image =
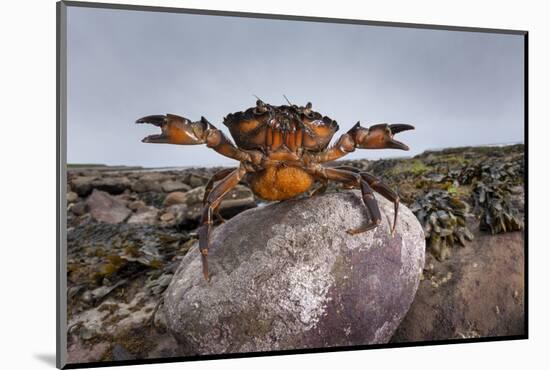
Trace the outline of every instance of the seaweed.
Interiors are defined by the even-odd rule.
[[[472,196],[475,206],[475,210],[479,218],[480,226],[480,230],[489,232],[492,234],[522,230],[524,227],[523,218],[519,209],[514,203],[512,199],[512,191],[505,185],[499,182],[489,183],[477,182],[473,191]]]
[[[426,240],[432,254],[439,260],[444,260],[450,256],[450,249],[456,242],[465,247],[466,241],[473,241],[473,235],[467,226],[466,219],[469,207],[465,202],[443,190],[437,189],[432,189],[422,197],[418,199],[411,205],[411,209],[419,221],[423,228]]]
[[[477,181],[481,180],[485,182],[497,182],[495,181],[516,185],[521,184],[523,181],[524,168],[523,155],[519,156],[513,156],[504,160],[500,158],[497,160],[491,159],[483,161],[474,165],[465,167],[457,177],[458,181],[463,184],[473,184]]]

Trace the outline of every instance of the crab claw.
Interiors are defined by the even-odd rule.
[[[367,149],[392,149],[409,150],[409,147],[405,144],[394,139],[394,135],[401,132],[414,129],[414,126],[406,124],[379,124],[371,126],[368,129],[360,127],[359,122],[349,131],[354,137],[357,147]]]
[[[198,122],[192,122],[186,118],[171,114],[165,115],[154,115],[146,116],[136,120],[136,124],[151,124],[161,128],[161,134],[147,136],[141,141],[145,143],[164,143],[186,145],[201,144],[205,142],[205,133],[209,125],[204,117]]]

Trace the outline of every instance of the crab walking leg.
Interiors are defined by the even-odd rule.
[[[199,238],[199,247],[202,258],[203,274],[206,280],[208,280],[208,263],[207,259],[209,243],[209,236],[211,228],[214,210],[218,207],[224,197],[230,190],[236,186],[246,173],[246,170],[242,167],[234,170],[216,185],[209,194],[205,203],[198,232]]]
[[[366,180],[372,188],[384,197],[390,201],[394,203],[394,217],[393,224],[391,232],[393,237],[395,233],[398,218],[398,214],[400,199],[397,193],[391,189],[378,178],[366,172],[361,172],[360,174],[362,178]]]
[[[391,231],[392,235],[394,235],[397,223],[400,199],[397,193],[391,189],[378,178],[375,176],[367,172],[363,172],[355,167],[347,166],[340,166],[338,167],[333,167],[336,169],[343,169],[357,173],[377,192],[390,201],[394,204],[394,218],[392,227]]]
[[[233,172],[237,168],[226,168],[228,169],[223,169],[214,174],[209,180],[206,185],[202,203],[203,205],[204,206],[215,182],[223,179]],[[214,210],[214,213],[222,223],[225,221],[219,212],[219,207]]]
[[[366,180],[362,178],[359,174],[346,170],[330,168],[321,168],[321,170],[317,172],[317,174],[328,180],[338,181],[348,185],[352,185],[357,188],[361,189],[363,201],[371,217],[371,221],[365,225],[356,229],[351,229],[347,230],[348,233],[353,235],[371,230],[378,226],[381,221],[381,214],[376,199],[375,199],[373,190],[369,185]]]
[[[312,197],[315,196],[321,195],[325,193],[327,189],[328,185],[328,180],[324,179],[320,179],[321,183],[321,186],[320,186],[314,190],[311,194]]]
[[[238,168],[227,168],[221,170],[217,172],[210,178],[205,187],[205,190],[202,203],[203,205],[204,206],[212,189],[215,182],[223,179],[237,169]]]

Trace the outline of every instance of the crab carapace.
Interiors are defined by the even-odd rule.
[[[342,183],[347,187],[360,189],[371,220],[360,228],[347,230],[351,234],[367,232],[381,223],[381,214],[373,193],[377,192],[394,203],[393,235],[398,218],[399,198],[397,194],[373,175],[351,167],[326,167],[322,165],[341,158],[357,149],[394,149],[409,150],[406,145],[394,139],[394,134],[415,128],[409,124],[378,124],[364,128],[358,122],[331,146],[330,141],[339,128],[337,122],[313,110],[311,102],[302,107],[293,104],[276,106],[268,104],[258,99],[255,107],[227,115],[222,122],[228,127],[235,143],[231,142],[225,135],[204,117],[195,122],[183,117],[171,114],[147,116],[139,119],[135,123],[146,123],[158,126],[161,130],[160,134],[145,137],[142,141],[146,143],[162,143],[186,145],[204,144],[221,154],[240,162],[239,167],[224,169],[215,173],[206,185],[203,203],[203,210],[198,231],[199,237],[199,247],[202,259],[204,277],[208,280],[208,256],[209,236],[215,214],[224,196],[241,181],[247,183],[255,195],[264,200],[277,201],[290,199],[306,192],[318,181],[321,185],[313,194],[324,192],[330,180]]]

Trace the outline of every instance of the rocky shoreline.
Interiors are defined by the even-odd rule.
[[[155,314],[162,296],[182,258],[197,240],[196,229],[198,225],[204,188],[210,176],[222,168],[143,170],[135,168],[71,167],[67,172],[68,310],[68,359],[70,363],[81,362],[179,356],[177,343],[164,329],[163,316]],[[411,208],[424,228],[428,245],[426,266],[416,300],[392,342],[401,342],[481,336],[514,335],[522,332],[523,308],[523,144],[505,147],[461,148],[425,153],[409,159],[337,162],[368,171],[380,177],[400,194],[403,203]],[[433,309],[443,303],[429,297],[455,297],[457,289],[469,289],[470,294],[462,294],[462,299],[478,299],[476,286],[494,290],[492,325],[483,325],[483,319],[475,314],[487,316],[487,311],[472,309],[464,316],[452,315],[451,309]],[[220,210],[221,217],[228,219],[241,212],[261,204],[244,185],[240,185],[228,194]],[[502,276],[502,272],[490,268],[491,285],[471,271],[473,264],[489,268],[491,260],[499,260],[501,265],[514,270],[513,276]],[[425,318],[431,328],[424,327],[413,318],[436,313],[438,318]],[[499,257],[499,246],[502,242],[510,246],[501,253],[515,257],[511,262]],[[478,307],[482,302],[460,301],[461,307]],[[341,191],[340,187],[331,184],[328,191]],[[446,322],[440,329],[432,327],[437,322]]]

